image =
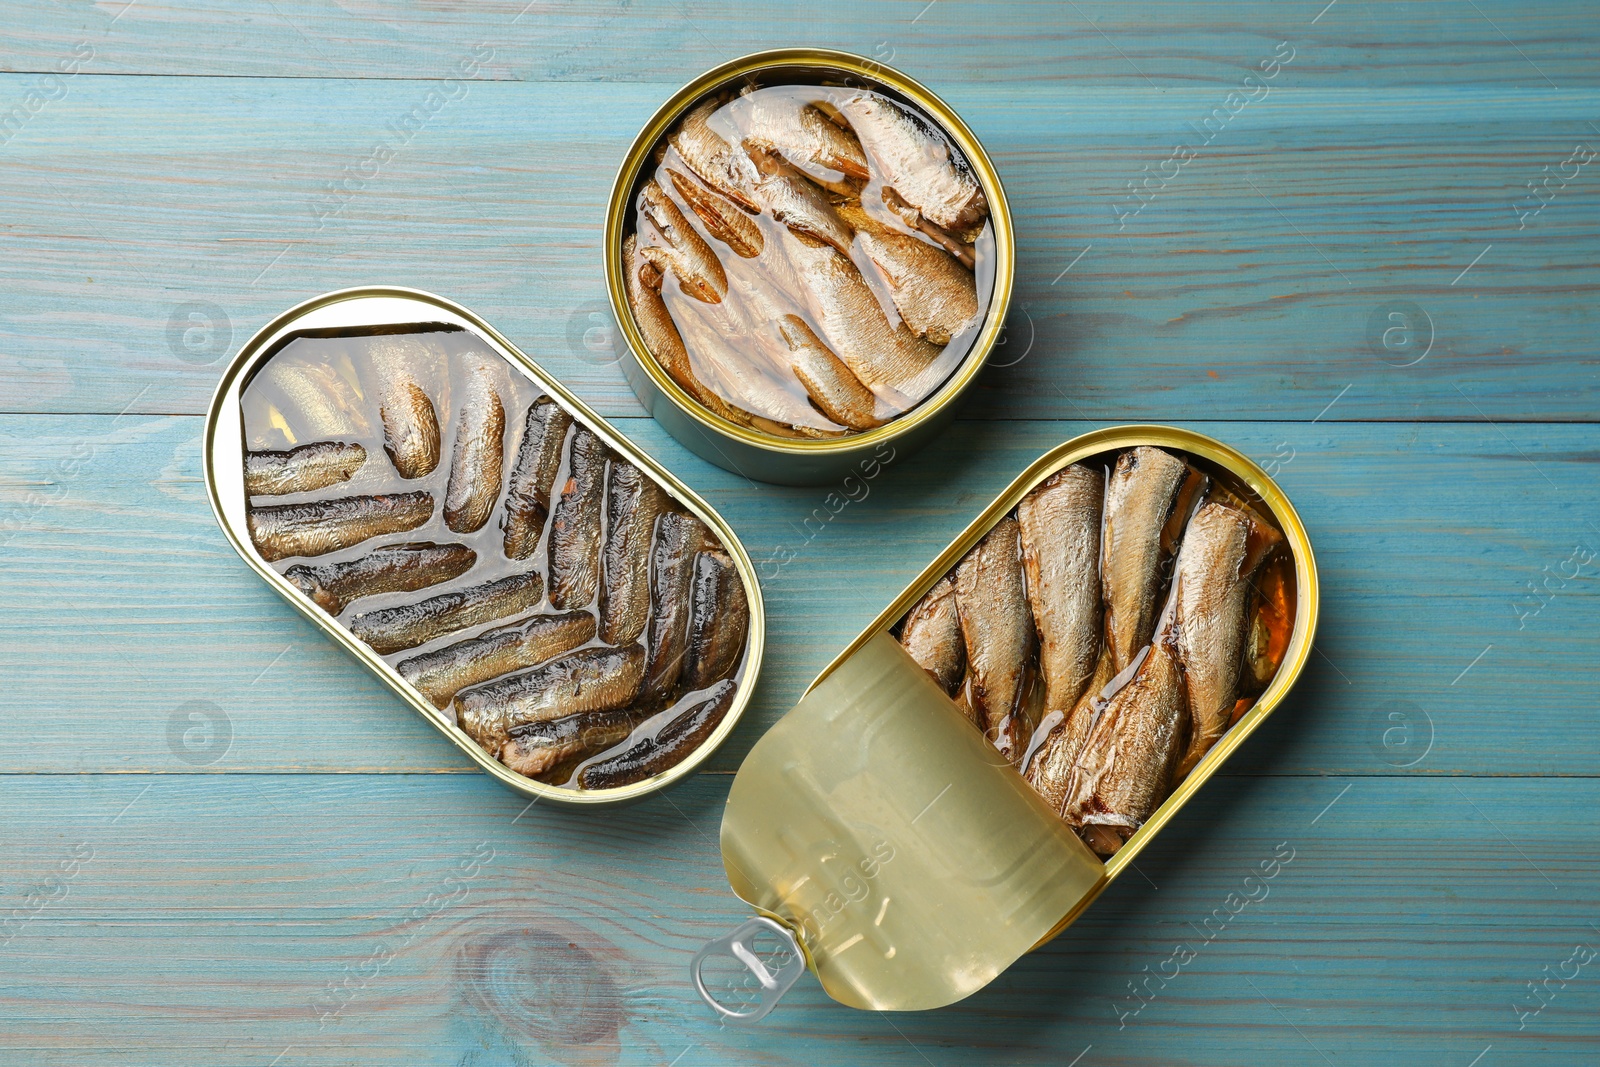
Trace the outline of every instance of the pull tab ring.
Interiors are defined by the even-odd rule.
[[[752,917],[728,934],[708,942],[697,952],[691,963],[691,975],[701,998],[726,1021],[737,1024],[753,1023],[767,1016],[805,970],[805,959],[791,930],[775,920],[765,917]],[[733,1008],[723,1003],[707,988],[703,973],[704,963],[713,956],[724,956],[734,959],[745,968],[758,984],[754,1005]],[[756,936],[771,933],[783,943],[774,966],[763,960],[754,947]]]

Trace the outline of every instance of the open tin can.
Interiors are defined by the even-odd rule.
[[[490,774],[521,795],[579,807],[635,800],[689,776],[736,727],[760,671],[764,636],[763,601],[751,562],[732,529],[709,505],[473,313],[439,296],[400,287],[365,287],[334,292],[297,305],[260,329],[228,366],[209,409],[203,451],[207,493],[222,529],[237,552],[265,582]]]
[[[920,1010],[952,1004],[984,987],[1023,954],[1058,935],[1121,873],[1281,702],[1300,674],[1312,648],[1319,602],[1317,569],[1306,530],[1287,498],[1262,469],[1236,450],[1193,431],[1159,426],[1127,426],[1088,433],[1049,451],[1011,483],[814,681],[798,704],[757,743],[739,770],[726,804],[720,846],[730,886],[760,915],[702,950],[691,965],[695,984],[709,1004],[732,1021],[762,1017],[807,966],[834,1000],[859,1009]],[[1180,458],[1240,508],[1266,518],[1281,536],[1273,563],[1289,590],[1276,601],[1281,621],[1274,674],[1232,724],[1105,861],[1095,854],[1049,803],[973,724],[934,676],[910,656],[893,632],[911,609],[1042,483],[1075,464],[1097,469],[1146,446]],[[1269,585],[1259,573],[1251,586]]]
[[[712,463],[757,480],[813,485],[839,478],[889,443],[902,455],[927,443],[950,419],[1000,339],[1014,283],[1013,221],[998,176],[984,149],[955,112],[922,84],[879,63],[838,51],[803,48],[761,52],[719,65],[678,90],[647,122],[622,161],[610,196],[603,243],[609,299],[632,357],[623,364],[632,387],[650,413],[687,447]],[[961,207],[912,193],[916,167],[902,166],[897,192],[892,167],[878,163],[896,149],[940,171]],[[844,138],[848,146],[818,165],[802,157],[796,141]],[[879,121],[909,139],[878,150],[864,131]]]

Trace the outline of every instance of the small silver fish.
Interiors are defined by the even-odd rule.
[[[663,271],[670,270],[685,293],[707,303],[719,303],[727,289],[726,273],[715,253],[688,221],[676,204],[652,177],[641,189],[638,199],[638,210],[642,222],[648,222],[648,227],[641,224],[639,253]]]
[[[1152,638],[1162,603],[1162,589],[1192,504],[1206,481],[1182,460],[1156,447],[1140,446],[1120,454],[1107,486],[1101,554],[1107,637],[1113,656],[1113,668],[1120,672]]]
[[[1026,593],[1021,555],[1020,530],[1016,519],[1008,515],[1000,520],[956,567],[956,600],[969,668],[968,694],[987,737],[1007,761],[1018,762],[1033,728],[1021,715],[1028,677],[1028,665],[1035,650],[1035,632]]]
[[[885,279],[898,312],[913,333],[941,347],[976,321],[979,313],[974,275],[950,254],[931,243],[893,230],[869,216],[856,202],[839,206],[838,214],[854,231],[864,253]]]
[[[836,193],[850,194],[870,177],[867,160],[860,143],[853,132],[833,122],[814,105],[793,99],[783,89],[775,92],[757,90],[747,94],[731,106],[745,143],[778,153],[812,180]]]

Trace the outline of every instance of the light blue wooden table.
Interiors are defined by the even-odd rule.
[[[350,0],[0,2],[0,945],[0,1060],[9,1065],[820,1064],[1593,1064],[1599,1057],[1600,926],[1600,704],[1597,312],[1600,150],[1600,10],[1582,2],[1073,2],[578,3]],[[686,985],[688,955],[745,914],[726,888],[714,840],[732,769],[835,651],[1032,456],[1084,429],[1131,420],[1189,424],[1237,445],[1275,471],[1312,530],[1326,591],[1318,652],[1292,700],[1080,923],[967,1002],[937,1013],[883,1017],[836,1007],[808,977],[757,1031],[721,1030]],[[201,414],[226,357],[273,314],[317,292],[369,282],[422,286],[472,306],[708,497],[769,567],[770,663],[755,707],[710,771],[661,799],[604,818],[522,806],[315,634],[243,567],[214,526],[200,483]],[[605,342],[599,220],[616,162],[655,104],[698,71],[749,50],[795,44],[841,47],[893,63],[945,95],[991,150],[1015,206],[1020,278],[1007,342],[957,426],[811,535],[801,525],[827,491],[754,486],[694,459],[643,416]],[[1206,929],[1248,871],[1277,850],[1293,850],[1266,897]],[[431,91],[450,94],[381,167],[361,163]],[[442,82],[469,55],[483,64],[477,80]]]

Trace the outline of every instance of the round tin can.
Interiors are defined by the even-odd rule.
[[[733,530],[702,498],[606,422],[487,323],[461,305],[417,289],[372,286],[335,291],[296,305],[261,328],[228,364],[209,407],[203,441],[204,478],[210,503],[228,541],[253,571],[335,644],[355,659],[483,769],[516,793],[562,806],[587,807],[633,802],[689,777],[734,730],[749,702],[761,667],[765,630],[762,596],[753,565]],[[734,699],[717,726],[702,743],[679,762],[644,780],[612,788],[582,789],[553,785],[516,773],[477,743],[447,710],[440,710],[390,663],[264,559],[249,529],[250,499],[245,486],[246,431],[242,399],[253,378],[286,346],[305,339],[356,338],[418,330],[455,332],[504,359],[510,372],[520,375],[603,442],[613,456],[625,458],[657,483],[681,508],[703,522],[720,541],[743,586],[749,613],[748,635]],[[464,629],[440,638],[452,640],[473,630]],[[490,625],[520,621],[510,614]],[[497,533],[494,522],[480,532]]]
[[[809,47],[760,52],[727,62],[695,78],[666,101],[647,122],[624,157],[610,195],[603,240],[607,286],[612,309],[633,358],[622,361],[626,376],[644,406],[672,435],[702,458],[745,477],[783,484],[822,484],[846,475],[867,457],[908,454],[930,441],[950,421],[1001,337],[1014,283],[1014,234],[1008,203],[995,168],[980,143],[951,107],[919,82],[880,63],[844,52]],[[650,355],[627,299],[622,259],[634,194],[655,146],[689,109],[710,93],[755,81],[779,83],[782,78],[793,84],[829,83],[884,91],[901,98],[935,120],[968,161],[988,202],[993,233],[993,284],[978,331],[961,363],[938,389],[905,413],[877,427],[838,438],[802,439],[780,436],[738,424],[713,413],[688,394]]]
[[[1024,471],[814,680],[799,703],[757,742],[734,779],[721,826],[721,850],[730,886],[759,916],[702,949],[690,969],[700,995],[729,1021],[753,1021],[766,1014],[805,968],[814,972],[828,995],[852,1008],[919,1011],[951,1004],[981,989],[1024,954],[1060,934],[1117,877],[1281,703],[1300,676],[1313,647],[1320,601],[1317,566],[1306,529],[1283,491],[1248,456],[1203,434],[1173,427],[1133,425],[1090,432],[1049,451]],[[1144,445],[1182,452],[1256,509],[1269,511],[1291,559],[1294,585],[1292,623],[1278,669],[1260,695],[1112,857],[1101,860],[963,715],[942,687],[903,650],[890,629],[1035,487],[1070,464]],[[710,982],[704,968],[713,960],[737,975],[734,981]]]

